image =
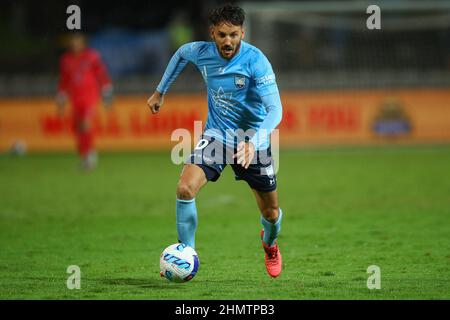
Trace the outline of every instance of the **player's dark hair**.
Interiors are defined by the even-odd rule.
[[[217,25],[224,22],[229,23],[236,26],[243,26],[245,18],[245,13],[243,9],[238,6],[235,6],[231,4],[225,4],[215,9],[210,13],[209,20],[210,25]]]

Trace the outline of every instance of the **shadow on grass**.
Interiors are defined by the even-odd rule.
[[[87,278],[83,277],[81,280],[81,284],[85,283],[101,285],[116,286],[129,286],[138,288],[163,289],[172,290],[174,289],[179,290],[185,287],[182,283],[176,283],[170,282],[165,279],[155,278]],[[63,284],[67,279],[57,279],[50,277],[22,277],[21,279],[38,281],[47,282],[57,282],[61,281]]]
[[[172,283],[164,279],[154,279],[148,278],[144,279],[132,278],[115,278],[111,279],[90,279],[90,281],[100,282],[101,283],[107,285],[123,286],[123,285],[127,286],[131,286],[140,288],[161,289],[172,290],[174,289],[179,290],[186,287],[182,285],[184,284]]]

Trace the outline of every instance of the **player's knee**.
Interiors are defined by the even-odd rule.
[[[262,213],[265,219],[270,222],[275,223],[278,219],[279,214],[279,210],[278,206],[272,206],[264,208]]]
[[[196,191],[194,187],[191,185],[187,183],[183,182],[179,182],[177,186],[177,198],[183,200],[189,200],[193,199],[196,195]]]

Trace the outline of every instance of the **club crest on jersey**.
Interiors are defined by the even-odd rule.
[[[243,76],[235,76],[234,78],[235,86],[239,89],[243,88],[245,85],[245,77]]]

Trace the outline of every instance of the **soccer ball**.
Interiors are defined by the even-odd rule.
[[[191,247],[182,243],[176,243],[165,248],[160,257],[160,275],[170,281],[179,283],[191,280],[196,274],[199,268],[199,260],[196,251]]]
[[[25,155],[27,151],[27,147],[25,142],[22,140],[15,140],[11,146],[10,150],[10,154],[14,156],[21,156]]]

